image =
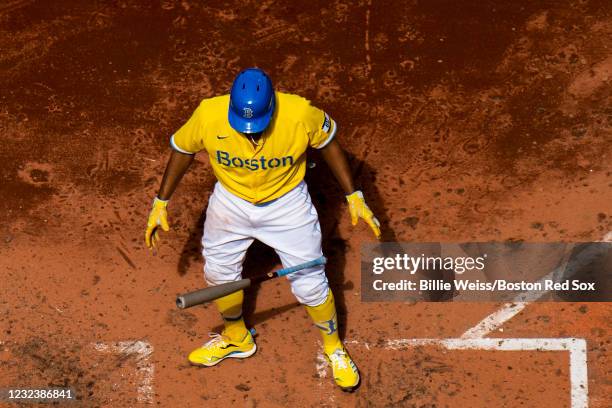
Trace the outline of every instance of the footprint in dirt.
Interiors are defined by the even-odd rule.
[[[92,352],[91,346],[84,346],[78,341],[64,339],[62,335],[47,334],[43,337],[33,337],[21,342],[8,341],[4,343],[0,361],[0,370],[4,384],[32,387],[38,386],[70,388],[77,400],[60,406],[90,407],[111,406],[132,406],[137,397],[135,391],[138,378],[135,369],[137,362],[133,359],[120,354]],[[16,406],[32,406],[30,403]],[[61,404],[55,401],[53,407]]]
[[[52,177],[52,170],[51,165],[45,163],[29,162],[23,166],[23,169],[18,170],[18,175],[21,180],[29,184],[36,185],[41,185],[49,183]]]
[[[198,318],[193,314],[189,312],[176,310],[171,310],[168,310],[166,318],[166,323],[183,330],[188,331],[194,327],[198,323]]]

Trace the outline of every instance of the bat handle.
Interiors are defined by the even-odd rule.
[[[278,270],[276,273],[277,276],[284,276],[297,271],[317,266],[326,264],[327,260],[326,256],[321,256],[321,257],[311,261],[299,265]]]
[[[251,281],[249,278],[209,287],[192,292],[181,295],[176,298],[176,304],[178,308],[183,309],[191,307],[199,304],[206,303],[246,288],[251,285]]]

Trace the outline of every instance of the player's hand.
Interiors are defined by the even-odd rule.
[[[353,226],[357,225],[359,218],[362,218],[370,227],[374,233],[377,239],[379,239],[381,235],[379,222],[366,203],[362,192],[358,190],[351,194],[346,196],[349,206],[349,210],[351,217],[352,224]]]
[[[159,242],[158,229],[160,227],[167,232],[169,231],[169,226],[167,218],[167,209],[168,201],[162,200],[156,197],[154,200],[152,208],[148,219],[146,232],[145,233],[145,240],[147,248],[154,248],[157,244]]]

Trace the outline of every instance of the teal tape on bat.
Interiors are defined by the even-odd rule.
[[[328,259],[324,256],[316,259],[302,264],[291,267],[286,268],[276,271],[277,276],[284,276],[289,274],[300,270],[317,266],[326,264],[327,260]]]

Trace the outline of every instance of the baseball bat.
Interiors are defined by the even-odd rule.
[[[273,271],[266,274],[209,287],[181,295],[176,298],[176,304],[178,308],[183,309],[211,301],[249,287],[252,283],[258,283],[278,277],[284,276],[304,269],[326,264],[327,260],[323,255],[322,257],[294,266]]]

